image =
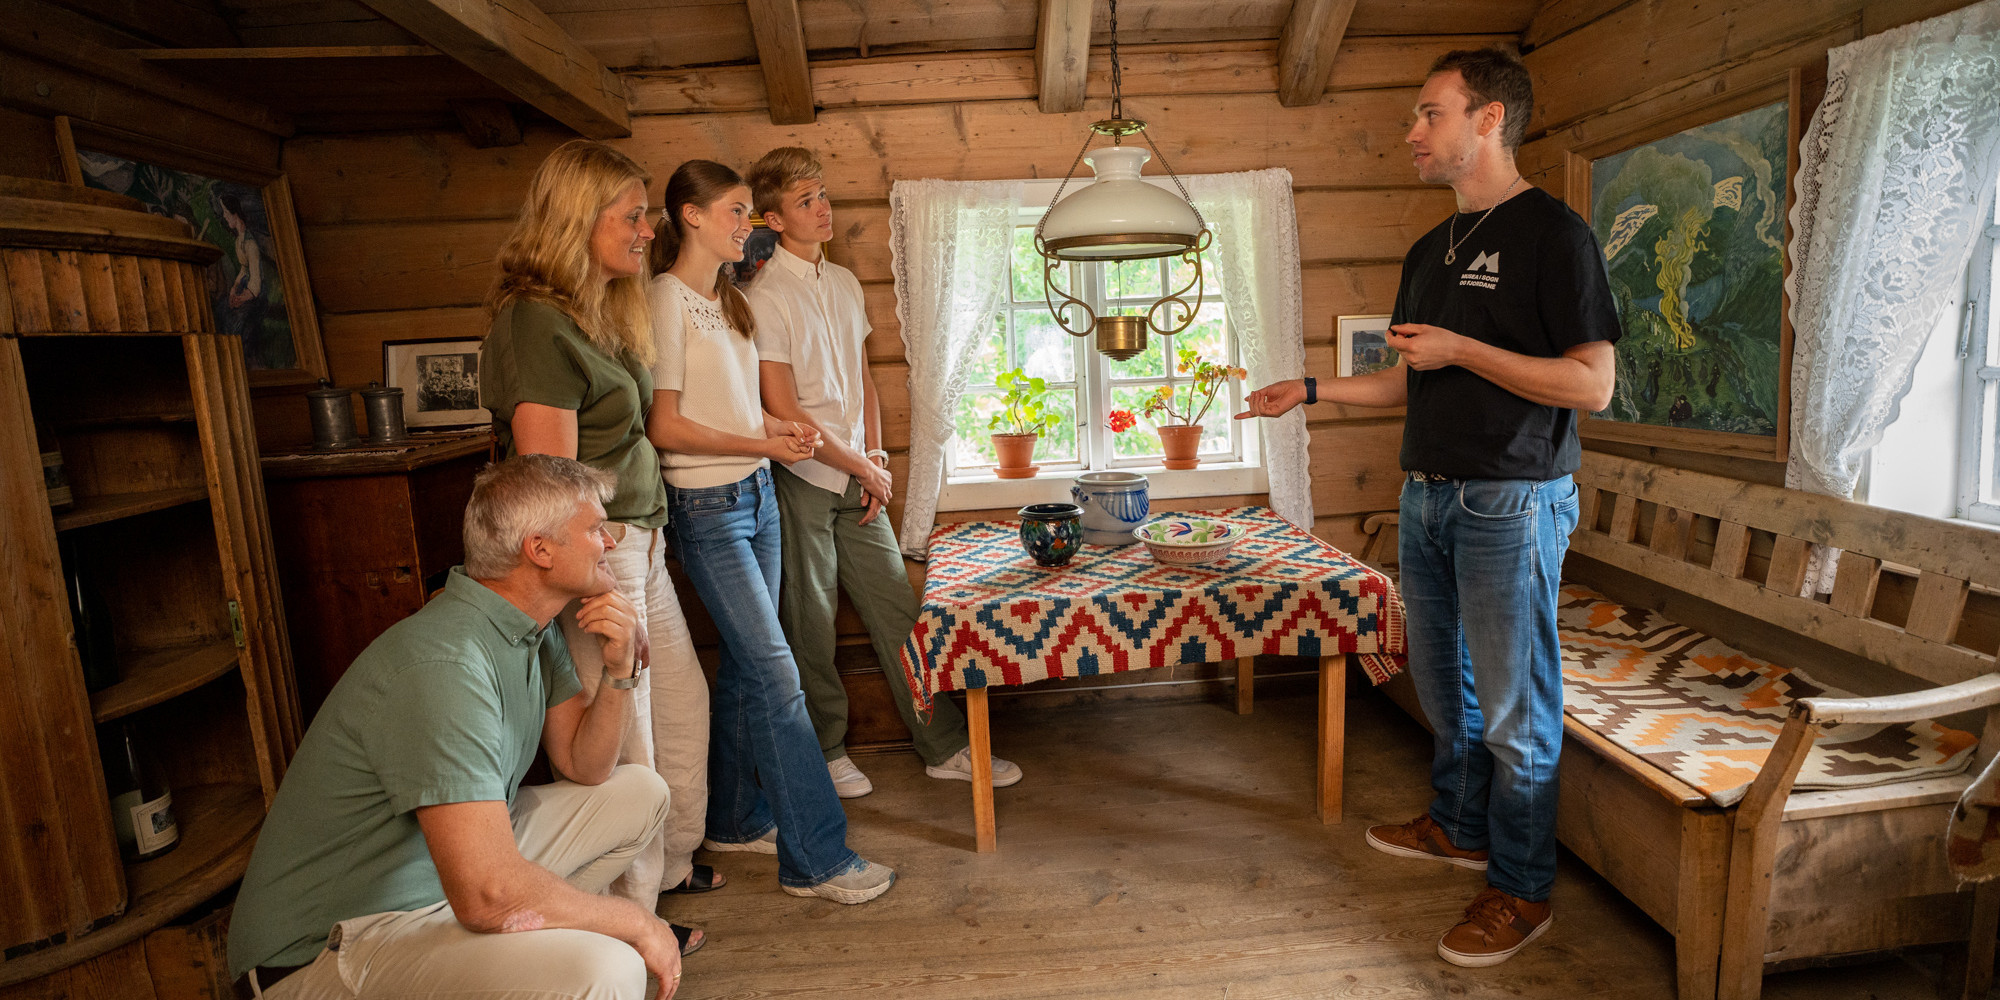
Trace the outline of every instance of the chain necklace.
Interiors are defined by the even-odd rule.
[[[1450,219],[1448,225],[1448,247],[1444,262],[1448,265],[1455,263],[1455,250],[1470,238],[1487,216],[1511,195],[1515,187],[1524,179],[1518,175],[1516,179],[1503,194],[1501,198],[1486,210],[1468,231],[1467,237],[1462,240],[1455,237],[1455,228],[1456,212]]]

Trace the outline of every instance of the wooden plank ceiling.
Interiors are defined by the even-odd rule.
[[[1107,0],[148,0],[8,0],[37,6],[79,25],[78,33],[209,90],[260,103],[305,132],[348,132],[461,125],[482,144],[514,142],[522,119],[548,118],[596,138],[628,134],[630,114],[759,108],[780,124],[810,123],[831,85],[860,73],[874,84],[922,87],[925,61],[992,62],[1002,76],[1024,71],[1026,92],[1047,113],[1071,112],[1101,93],[1110,36]],[[1543,4],[1537,0],[1121,0],[1118,39],[1143,57],[1147,46],[1222,46],[1261,76],[1287,107],[1317,103],[1355,42],[1403,36],[1476,35],[1522,37]]]

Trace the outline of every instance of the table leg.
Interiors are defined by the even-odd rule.
[[[997,837],[992,780],[991,748],[987,692],[985,688],[967,689],[966,712],[970,741],[971,783],[973,792],[976,850],[982,854],[997,851]]]
[[[1345,686],[1351,654],[1338,653],[1321,657],[1319,680],[1317,770],[1317,808],[1322,824],[1337,824],[1342,818],[1344,758]]]
[[[1236,712],[1240,715],[1252,714],[1254,695],[1253,677],[1254,657],[1244,656],[1237,659],[1237,683],[1236,687],[1237,701]]]

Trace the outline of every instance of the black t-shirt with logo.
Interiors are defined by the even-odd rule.
[[[1405,258],[1392,322],[1434,325],[1518,354],[1551,359],[1584,342],[1616,341],[1621,333],[1598,242],[1587,224],[1565,204],[1540,189],[1532,188],[1499,204],[1481,224],[1479,212],[1458,214],[1454,222],[1460,242],[1452,265],[1445,264],[1450,219],[1418,240]],[[1575,472],[1581,460],[1575,411],[1528,401],[1461,366],[1451,366],[1429,371],[1408,370],[1408,405],[1400,462],[1404,469],[1469,479],[1552,479]]]

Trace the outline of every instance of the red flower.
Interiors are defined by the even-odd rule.
[[[1134,414],[1128,410],[1112,410],[1108,415],[1108,427],[1115,432],[1122,432],[1136,426],[1137,420]]]

